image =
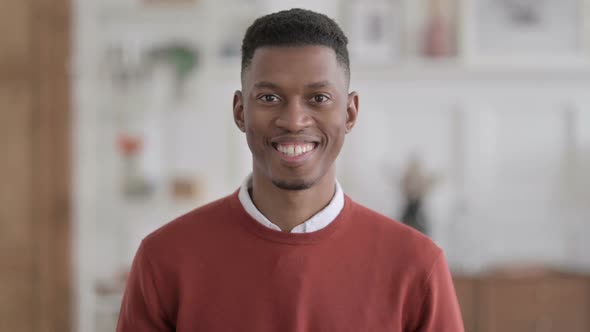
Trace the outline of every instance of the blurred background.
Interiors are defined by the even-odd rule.
[[[422,231],[444,249],[453,273],[467,331],[590,332],[590,75],[590,0],[333,0],[315,1],[269,0],[31,0],[15,2],[0,0],[0,180],[0,331],[114,331],[126,275],[141,238],[177,216],[237,189],[251,169],[251,158],[243,135],[233,124],[231,109],[233,93],[240,88],[240,43],[245,30],[257,16],[299,6],[318,11],[336,19],[350,39],[352,88],[360,93],[360,117],[338,160],[338,178],[347,194],[360,203]]]

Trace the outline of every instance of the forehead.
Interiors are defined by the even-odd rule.
[[[254,54],[250,65],[245,73],[244,80],[245,88],[249,87],[259,82],[271,82],[280,86],[293,86],[301,84],[304,85],[311,83],[322,81],[328,81],[331,85],[346,87],[346,76],[344,68],[339,64],[336,54],[333,49],[323,46],[310,46],[290,47],[262,47],[257,49]]]

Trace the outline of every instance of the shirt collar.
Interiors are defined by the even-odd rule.
[[[303,223],[298,225],[290,231],[293,233],[310,233],[321,229],[327,226],[333,221],[334,221],[344,207],[344,195],[341,187],[338,181],[336,181],[336,189],[335,194],[328,205],[309,219]],[[255,206],[250,196],[249,191],[252,185],[252,175],[249,175],[241,185],[238,196],[241,203],[246,212],[256,221],[269,228],[277,231],[281,231],[281,229],[264,216]]]

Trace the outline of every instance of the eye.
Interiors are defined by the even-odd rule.
[[[315,95],[313,98],[313,102],[318,103],[324,103],[330,100],[331,99],[327,96],[323,94],[318,94],[320,95]]]
[[[269,94],[265,94],[267,95],[263,95],[258,98],[260,100],[267,103],[275,103],[280,101],[280,99],[275,95]]]

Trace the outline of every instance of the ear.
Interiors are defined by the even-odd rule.
[[[233,113],[234,121],[238,128],[243,132],[245,132],[244,110],[243,97],[241,91],[237,90],[234,94],[233,103]]]
[[[349,133],[355,125],[358,113],[358,108],[359,102],[358,93],[354,91],[350,93],[349,93],[348,97],[347,108],[346,129],[346,133]]]

